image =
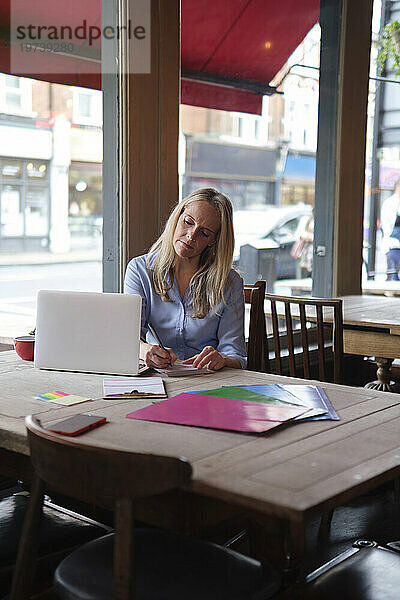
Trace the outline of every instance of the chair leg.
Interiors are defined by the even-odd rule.
[[[332,520],[333,518],[333,508],[328,511],[323,513],[321,517],[321,520],[318,533],[318,537],[317,542],[318,552],[323,552],[326,547],[329,538]]]
[[[135,591],[134,560],[134,538],[135,522],[133,512],[133,504],[131,500],[126,499],[117,501],[115,516],[114,560],[114,600],[134,600],[136,596]]]
[[[37,554],[41,513],[44,497],[44,483],[39,477],[35,476],[33,481],[30,499],[28,504],[18,550],[17,559],[13,577],[10,596],[10,600],[27,600],[29,597]]]

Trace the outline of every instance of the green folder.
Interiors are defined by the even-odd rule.
[[[194,393],[211,396],[215,396],[251,402],[256,402],[277,405],[281,405],[296,406],[296,404],[292,404],[282,400],[247,390],[237,386],[224,386],[216,389],[193,392]]]

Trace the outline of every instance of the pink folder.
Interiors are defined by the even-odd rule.
[[[307,408],[302,406],[296,407],[288,406],[270,405],[214,396],[186,393],[182,393],[176,396],[155,404],[130,413],[126,416],[133,419],[204,427],[229,430],[251,432],[263,432],[273,428],[288,420],[307,412]]]

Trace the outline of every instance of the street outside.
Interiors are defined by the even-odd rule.
[[[37,291],[41,289],[51,289],[89,291],[102,291],[102,265],[100,261],[60,264],[5,266],[0,266],[0,343],[11,343],[14,337],[20,335],[26,335],[35,327],[36,297]]]
[[[0,265],[0,343],[12,343],[14,336],[25,335],[35,327],[36,297],[37,291],[41,289],[50,289],[88,291],[102,291],[102,265],[101,261],[88,256],[83,256],[81,251],[79,260],[72,262],[66,262],[46,264],[15,265],[7,264]],[[375,280],[384,282],[386,278],[386,256],[379,252],[377,256],[377,273]],[[282,280],[277,282],[275,293],[291,294],[290,288],[280,288],[286,283]],[[21,254],[19,259],[23,260]]]

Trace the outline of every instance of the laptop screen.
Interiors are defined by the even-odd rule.
[[[35,366],[40,368],[113,374],[136,375],[139,371],[140,325],[141,321],[141,296],[134,294],[127,294],[39,290],[37,298],[37,313],[35,347]]]

